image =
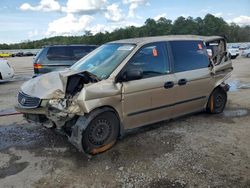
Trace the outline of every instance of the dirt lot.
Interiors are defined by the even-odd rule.
[[[117,143],[111,150],[90,159],[78,151],[67,142],[65,138],[39,126],[25,122],[21,115],[0,117],[0,187],[110,187],[195,187],[250,187],[250,71],[250,59],[238,58],[234,61],[234,73],[229,81],[232,86],[231,90],[228,94],[228,102],[224,113],[219,115],[211,115],[203,113],[192,115],[167,122],[163,122],[129,132],[125,138]],[[13,81],[0,83],[0,113],[12,112],[16,94],[20,85],[32,76],[32,58],[10,58],[10,62],[15,68],[17,75]]]

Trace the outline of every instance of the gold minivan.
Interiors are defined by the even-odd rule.
[[[221,113],[225,107],[229,86],[224,82],[230,75],[233,68],[226,46],[226,41],[223,37],[215,36],[208,37],[188,35],[163,36],[127,39],[107,43],[101,46],[80,60],[70,68],[59,72],[52,72],[32,79],[23,84],[18,94],[18,102],[15,108],[21,112],[28,121],[40,123],[48,128],[59,130],[66,134],[70,142],[81,151],[91,154],[95,154],[105,151],[114,145],[118,137],[123,137],[125,130],[181,116],[187,114],[205,110],[210,113]]]

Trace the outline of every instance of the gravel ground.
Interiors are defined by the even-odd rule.
[[[234,62],[234,70],[229,82],[232,88],[228,95],[228,102],[224,113],[217,115],[202,113],[191,115],[167,122],[163,122],[131,131],[110,150],[102,154],[88,158],[68,143],[64,137],[42,127],[28,123],[19,115],[0,117],[0,187],[92,187],[174,187],[178,188],[187,187],[250,187],[250,98],[250,59],[237,58]],[[32,58],[9,58],[10,63],[15,69],[17,75],[12,81],[0,83],[0,113],[12,112],[16,94],[21,84],[32,76]]]

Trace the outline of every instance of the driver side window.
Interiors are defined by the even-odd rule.
[[[145,46],[138,50],[138,51],[130,60],[127,65],[126,70],[141,70],[143,73],[143,78],[147,78],[166,74],[170,71],[168,58],[165,45],[165,42],[156,42],[158,43],[153,43],[145,45]]]

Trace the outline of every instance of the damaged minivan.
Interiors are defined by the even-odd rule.
[[[81,151],[90,154],[96,154],[107,150],[113,146],[118,138],[123,136],[126,130],[181,116],[187,114],[204,111],[214,114],[221,113],[226,105],[228,86],[225,82],[229,77],[233,68],[226,46],[226,41],[223,37],[215,36],[206,37],[189,35],[177,36],[164,36],[128,39],[111,42],[104,44],[80,60],[69,69],[58,72],[52,72],[32,79],[23,84],[18,94],[16,107],[17,111],[22,112],[28,121],[38,123],[48,128],[52,128],[62,132],[67,136],[69,141]]]

